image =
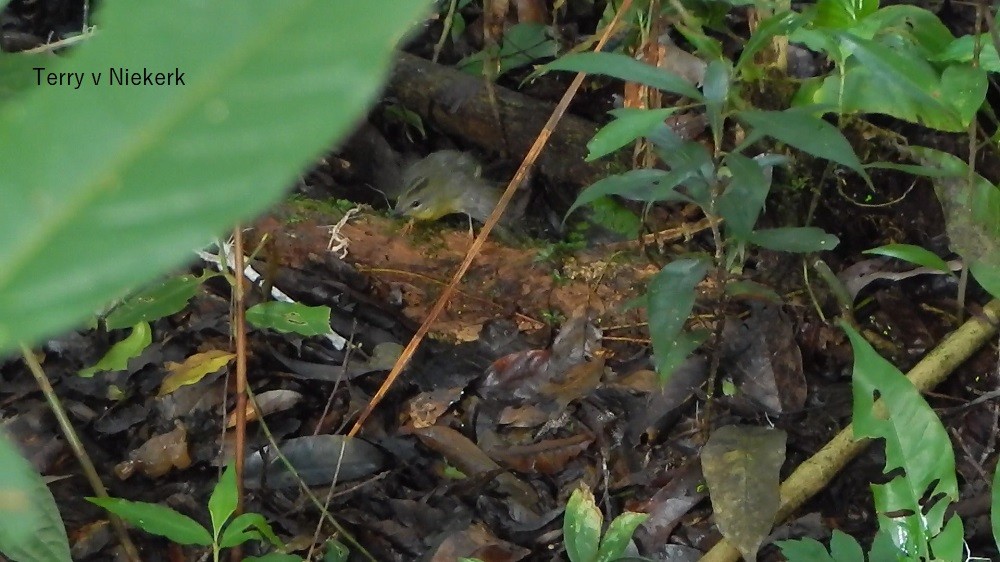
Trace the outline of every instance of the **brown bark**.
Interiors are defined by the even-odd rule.
[[[466,74],[449,67],[439,65],[406,53],[400,53],[388,87],[388,94],[447,134],[488,151],[502,154],[508,150],[504,138],[505,132],[512,158],[520,159],[526,152],[555,106],[495,85],[502,126],[497,123],[489,101],[489,94],[482,77]],[[597,124],[582,118],[566,114],[560,122],[544,152],[540,156],[538,173],[554,181],[572,186],[574,192],[613,173],[618,173],[629,168],[627,155],[622,153],[592,162],[584,162],[588,151],[586,145],[598,128]]]

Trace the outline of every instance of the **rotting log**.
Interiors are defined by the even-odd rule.
[[[498,125],[484,79],[402,52],[398,58],[388,86],[388,94],[445,133],[492,152],[503,154],[509,149],[513,158],[519,159],[525,154],[554,108],[554,104],[538,100],[496,85],[495,90],[502,127]],[[572,186],[575,191],[609,175],[629,168],[628,155],[622,152],[593,162],[586,162],[587,144],[599,127],[594,122],[572,115],[566,115],[561,120],[539,160],[538,173],[558,183]]]

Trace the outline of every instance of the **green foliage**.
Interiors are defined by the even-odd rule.
[[[880,113],[945,131],[963,132],[985,99],[987,79],[985,66],[973,64],[969,39],[956,40],[934,14],[922,8],[902,5],[879,8],[877,0],[852,1],[832,0],[818,3],[816,9],[806,13],[810,19],[807,25],[792,32],[790,40],[803,43],[812,49],[826,53],[837,64],[836,73],[807,82],[797,97],[799,104],[818,104],[834,108],[841,114]],[[982,43],[992,44],[988,37]]]
[[[205,280],[212,275],[202,277],[186,274],[161,280],[150,287],[131,296],[113,310],[105,319],[105,326],[109,330],[119,329],[136,325],[140,322],[151,322],[171,315],[183,310]]]
[[[186,86],[116,87],[86,83],[78,89],[41,86],[18,92],[0,110],[0,193],[0,238],[19,242],[0,247],[0,353],[8,352],[19,341],[32,341],[80,322],[110,299],[176,266],[222,229],[259,212],[278,199],[300,170],[353,126],[381,85],[394,43],[425,6],[422,2],[371,1],[359,7],[317,0],[296,0],[281,3],[224,1],[186,4],[181,13],[173,3],[106,4],[100,12],[101,32],[77,48],[72,56],[41,62],[47,71],[107,74],[109,67],[184,72]]]
[[[903,551],[944,560],[961,560],[963,536],[961,520],[953,515],[946,519],[948,504],[958,498],[953,449],[947,432],[936,415],[909,380],[890,363],[877,354],[859,333],[843,324],[854,349],[855,361],[853,387],[854,391],[853,425],[856,437],[884,438],[886,450],[886,473],[902,468],[906,476],[898,476],[885,485],[872,485],[880,525]],[[885,412],[875,408],[875,396],[880,396]],[[934,498],[930,504],[920,501],[924,496]]]
[[[113,345],[109,351],[95,365],[79,370],[78,375],[82,377],[91,377],[98,372],[124,370],[127,366],[129,360],[139,355],[152,341],[152,334],[149,324],[145,322],[141,322],[132,327],[132,331],[129,336]]]
[[[221,549],[234,547],[249,541],[265,539],[275,546],[282,547],[280,541],[260,514],[245,513],[233,518],[237,505],[237,488],[234,468],[230,465],[222,474],[209,499],[208,508],[211,517],[212,529],[207,529],[189,517],[161,505],[144,502],[136,502],[115,498],[86,498],[91,502],[105,509],[147,532],[165,537],[178,544],[212,547],[214,560],[218,562]],[[283,554],[276,557],[264,557],[257,560],[278,560],[299,561],[300,557]]]
[[[602,537],[603,516],[596,504],[592,493],[588,487],[582,485],[573,492],[566,505],[563,528],[564,545],[570,562],[610,562],[621,559],[635,530],[649,515],[639,513],[624,512],[613,520]]]
[[[853,423],[856,437],[882,438],[885,442],[886,460],[885,472],[903,471],[887,483],[871,486],[880,527],[869,560],[961,560],[963,556],[963,530],[961,521],[956,515],[946,516],[949,504],[958,499],[958,493],[953,450],[947,432],[934,412],[907,378],[873,349],[862,336],[845,323],[841,323],[853,345],[855,359],[853,381],[854,406]],[[860,547],[850,536],[834,533],[829,555],[819,543],[811,540],[787,541],[778,544],[791,561],[819,560],[864,560]]]
[[[0,481],[0,537],[0,553],[15,562],[71,562],[70,551],[65,530],[53,497],[46,485],[30,462],[25,459],[7,437],[0,430],[0,466],[2,470]]]
[[[474,54],[459,62],[457,67],[466,72],[476,75],[482,74],[484,70],[484,65],[491,61],[498,61],[499,65],[494,78],[512,70],[529,64],[539,59],[553,57],[558,53],[558,43],[550,37],[548,26],[538,23],[526,23],[518,23],[506,30],[497,51],[491,52],[485,50]]]

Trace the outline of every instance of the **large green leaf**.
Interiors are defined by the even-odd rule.
[[[66,532],[52,495],[34,467],[20,453],[0,430],[0,551],[8,558],[15,562],[69,562],[71,558]]]
[[[841,43],[859,64],[851,68],[852,76],[848,75],[843,98],[846,108],[857,108],[862,111],[880,112],[948,131],[960,131],[964,128],[958,111],[942,91],[941,79],[936,70],[910,45],[897,45],[893,48],[843,33],[840,37]],[[866,93],[865,101],[874,98],[884,101],[878,107],[866,108],[860,103],[852,103],[853,99]]]
[[[910,381],[890,363],[881,357],[859,333],[846,324],[842,324],[852,344],[855,360],[853,376],[854,409],[853,414],[854,433],[858,437],[881,438],[885,440],[886,474],[901,468],[905,474],[893,478],[888,484],[872,486],[881,525],[904,551],[927,556],[933,541],[948,542],[934,551],[936,560],[957,560],[961,554],[961,540],[958,541],[959,552],[954,551],[955,524],[961,538],[961,523],[955,516],[945,520],[948,505],[958,497],[953,450],[947,433],[937,416]],[[878,395],[888,414],[887,418],[873,406]],[[925,497],[935,498],[933,505],[928,506],[921,500]]]
[[[0,264],[0,355],[20,340],[33,340],[75,324],[113,297],[181,263],[191,252],[237,221],[251,217],[277,200],[296,175],[349,129],[370,104],[386,73],[393,46],[427,3],[372,0],[359,5],[321,0],[290,0],[278,3],[259,0],[180,1],[176,2],[106,3],[100,17],[102,31],[69,57],[51,61],[45,72],[80,72],[86,81],[79,89],[41,85],[0,110]],[[184,86],[111,86],[109,69],[182,73]],[[99,72],[101,84],[90,82]]]

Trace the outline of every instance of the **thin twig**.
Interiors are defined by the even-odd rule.
[[[92,461],[84,448],[61,403],[55,393],[44,371],[31,349],[21,343],[21,349],[24,360],[44,395],[62,431],[68,442],[96,496],[102,498],[109,498],[108,493]],[[127,557],[133,562],[142,562],[135,544],[131,540],[124,524],[119,517],[109,512],[109,519],[119,539]]]

